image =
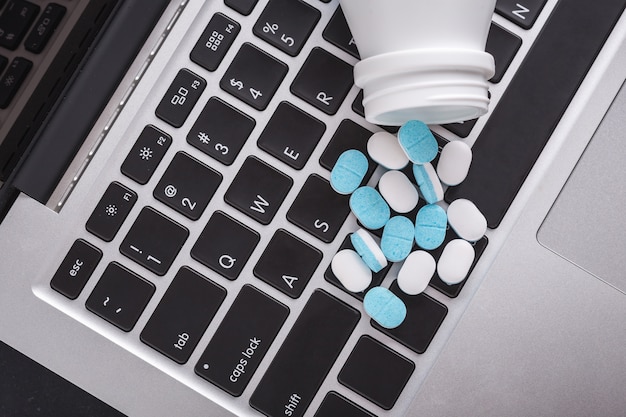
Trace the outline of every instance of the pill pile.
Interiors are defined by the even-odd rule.
[[[382,270],[391,262],[403,262],[397,274],[397,285],[407,295],[417,295],[424,291],[435,273],[448,285],[458,284],[466,277],[474,261],[475,255],[472,243],[480,239],[486,232],[487,222],[480,210],[468,199],[459,199],[450,203],[446,209],[439,204],[443,199],[444,187],[459,185],[467,176],[472,159],[472,152],[468,145],[458,140],[448,142],[441,150],[436,168],[432,164],[439,151],[438,143],[428,126],[414,119],[401,126],[396,135],[386,132],[375,132],[367,142],[367,153],[371,159],[386,170],[379,179],[377,187],[361,186],[369,167],[368,157],[356,149],[347,150],[340,155],[332,169],[330,177],[331,186],[338,193],[349,196],[350,209],[362,227],[349,236],[354,249],[343,249],[336,253],[331,263],[331,271],[348,291],[358,293],[370,287],[373,274]],[[399,326],[408,313],[402,300],[385,287],[377,286],[367,291],[363,300],[365,312],[380,325],[390,329]],[[459,236],[447,243],[437,262],[428,251],[436,249],[443,244],[448,226]],[[420,195],[427,204],[419,209],[413,221],[404,215],[418,207]],[[410,164],[417,188],[402,170]],[[380,245],[368,230],[382,229]]]

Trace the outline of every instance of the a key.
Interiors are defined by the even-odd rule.
[[[326,128],[322,122],[287,102],[281,102],[258,139],[257,143],[259,147],[295,169],[302,169],[321,138]]]
[[[291,92],[325,113],[331,115],[336,113],[353,85],[353,67],[345,62],[319,47],[315,47],[310,53],[291,86]]]
[[[343,225],[350,211],[349,202],[349,196],[339,194],[333,190],[328,181],[316,174],[312,174],[307,180],[287,213],[287,219],[301,228],[324,242],[328,243],[332,242],[340,229]]]
[[[216,97],[211,97],[200,114],[187,136],[187,142],[198,149],[226,165],[232,164],[254,128],[256,123],[252,118]]]
[[[367,148],[367,142],[373,133],[349,119],[345,119],[341,123],[322,154],[319,161],[321,166],[330,171],[332,169],[340,155],[345,151],[351,149],[356,149],[360,151],[365,155],[368,155]],[[370,160],[369,167],[367,172],[362,183],[368,182],[376,167],[376,164]]]
[[[265,249],[253,271],[254,275],[294,299],[300,296],[322,259],[322,255],[320,251],[293,235],[282,229],[278,229]]]
[[[305,412],[360,318],[359,312],[336,298],[321,290],[316,290],[311,296],[250,399],[250,406],[269,416],[279,416],[286,415],[294,417],[301,417]]]
[[[109,186],[101,199],[92,213],[86,224],[86,229],[91,233],[108,242],[113,239],[132,208],[137,200],[137,196],[135,192],[117,182],[113,182]]]
[[[122,173],[140,184],[146,184],[149,180],[164,156],[172,141],[171,136],[151,125],[145,127],[121,166]]]
[[[249,15],[259,0],[224,0],[224,3],[231,8],[236,11],[243,15]]]
[[[502,16],[525,29],[530,29],[536,20],[544,6],[547,0],[497,0],[496,7],[496,12]]]
[[[99,262],[102,256],[102,252],[97,248],[84,240],[78,239],[74,243],[57,270],[51,281],[51,287],[60,293],[73,300],[77,298],[92,274]]]
[[[498,25],[492,22],[490,28],[486,44],[485,50],[493,56],[495,61],[495,75],[489,80],[494,83],[498,83],[502,78],[520,47],[522,43],[521,39],[517,36]]]
[[[260,15],[253,28],[253,33],[257,36],[286,53],[292,56],[296,56],[300,51],[313,30],[319,19],[321,14],[317,9],[300,0],[270,0]]]
[[[289,313],[289,308],[250,285],[244,285],[195,367],[195,372],[202,377],[234,396],[240,396],[243,392],[258,366],[278,333]]]
[[[243,101],[258,110],[264,110],[267,106],[287,73],[288,68],[285,64],[249,43],[244,43],[226,71],[219,84],[222,89]]]
[[[161,276],[166,273],[187,238],[189,233],[187,229],[150,207],[144,207],[121,244],[120,252],[156,274]]]
[[[15,57],[6,71],[0,79],[0,109],[4,109],[8,107],[13,98],[25,80],[33,65],[31,61],[21,57]]]
[[[262,224],[269,224],[292,186],[294,180],[257,158],[250,155],[244,162],[224,196],[226,202]]]
[[[196,221],[203,212],[216,191],[222,179],[221,174],[187,154],[179,151],[175,156],[155,188],[153,195],[158,200],[189,218]]]
[[[391,410],[416,367],[414,363],[370,336],[365,335],[360,338],[340,372],[338,376],[338,381],[382,408],[386,410]]]
[[[87,309],[124,331],[129,332],[133,328],[155,291],[154,285],[116,262],[109,264],[85,303]]]
[[[175,127],[181,127],[198,100],[206,86],[206,81],[202,78],[187,69],[181,69],[166,92],[156,110],[156,116]]]
[[[258,233],[222,212],[215,211],[191,251],[191,256],[198,261],[228,279],[233,280],[237,278],[261,238]]]
[[[33,3],[23,0],[11,0],[0,16],[0,46],[12,50],[16,49],[28,31],[40,10],[39,6]]]
[[[66,12],[66,8],[56,3],[49,3],[44,10],[25,41],[24,44],[25,49],[34,53],[41,53],[45,47],[63,18]]]
[[[335,417],[339,416],[344,417],[375,417],[373,414],[356,404],[335,392],[332,391],[327,394],[313,417]]]
[[[215,13],[196,44],[189,55],[191,60],[209,71],[215,71],[228,51],[240,30],[240,24],[220,13]]]
[[[356,44],[346,21],[345,16],[340,6],[336,10],[323,32],[323,37],[329,42],[358,59],[360,56]]]
[[[185,364],[226,296],[226,290],[187,267],[183,267],[177,273],[140,335],[142,341],[179,364]]]

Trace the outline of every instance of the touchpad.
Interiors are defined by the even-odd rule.
[[[538,233],[540,243],[576,265],[626,293],[626,87],[623,86],[619,93],[543,223]]]

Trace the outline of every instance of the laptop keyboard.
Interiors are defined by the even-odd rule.
[[[386,329],[364,316],[360,303],[365,293],[347,293],[329,268],[332,253],[351,246],[348,232],[356,223],[350,214],[347,197],[333,192],[327,178],[338,156],[347,149],[366,151],[366,141],[379,127],[368,125],[362,118],[362,93],[345,103],[353,90],[352,65],[358,53],[340,9],[324,0],[225,0],[203,25],[204,31],[188,54],[189,62],[174,61],[178,71],[154,111],[159,123],[146,123],[120,167],[125,180],[111,182],[85,224],[89,236],[75,240],[50,283],[53,289],[125,332],[140,332],[136,339],[181,365],[195,360],[182,370],[237,397],[244,395],[252,408],[266,415],[366,416],[383,415],[395,405],[407,386],[419,387],[416,373],[435,338],[452,311],[461,311],[470,299],[457,300],[489,242],[486,236],[474,243],[476,258],[467,278],[457,285],[447,285],[435,275],[427,291],[414,297],[402,293],[394,279],[394,264],[373,275],[372,286],[385,285],[407,305],[407,319],[397,329]],[[550,57],[538,46],[531,51],[504,93],[482,132],[474,132],[477,120],[433,128],[441,146],[455,138],[478,138],[468,181],[447,191],[446,201],[467,196],[486,212],[491,228],[496,227],[522,182],[507,187],[504,193],[483,198],[485,177],[512,177],[502,165],[511,160],[492,153],[497,141],[507,155],[520,150],[516,139],[495,137],[501,120],[520,116],[528,125],[533,124],[518,108],[522,90],[531,88],[523,80],[565,60],[565,53]],[[521,48],[525,30],[534,27],[548,0],[517,1],[499,0],[486,47],[496,60],[495,86],[504,81]],[[572,3],[560,2],[552,13],[554,27],[537,34],[537,42],[552,43],[556,36],[575,29],[577,20],[570,24]],[[551,131],[534,142],[526,135],[529,151],[522,155],[518,173],[528,172]],[[103,250],[112,244],[123,256],[100,266]],[[581,67],[562,84],[573,92],[585,73]],[[308,49],[306,57],[300,57],[316,29],[325,43]],[[138,193],[152,193],[152,204],[137,208]],[[186,137],[185,149],[169,150],[176,135]],[[449,229],[443,246],[431,252],[437,260],[446,242],[458,237]],[[221,320],[211,336],[204,335],[216,315]],[[376,179],[375,165],[371,160],[365,183]],[[179,256],[190,256],[189,266],[173,267]],[[601,38],[610,21],[608,15],[594,34]],[[206,98],[206,85],[219,85],[219,93]],[[156,287],[168,288],[158,302],[153,301]],[[255,154],[241,152],[251,140],[256,142]],[[321,388],[333,368],[332,390]],[[591,58],[599,42],[580,51]],[[290,96],[277,93],[288,78]],[[342,110],[340,123],[327,122]],[[256,36],[237,42],[243,32]],[[423,202],[406,217],[413,218]],[[317,397],[317,409],[308,409]],[[148,320],[135,329],[142,316]],[[231,286],[238,279],[243,285]]]

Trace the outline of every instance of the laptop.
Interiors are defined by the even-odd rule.
[[[368,124],[363,117],[362,94],[350,78],[359,54],[336,0],[144,0],[109,2],[57,0],[65,12],[40,59],[25,47],[26,37],[7,55],[8,67],[20,55],[34,64],[12,101],[12,117],[2,114],[3,127],[25,126],[19,115],[40,89],[34,75],[45,77],[65,42],[84,42],[82,55],[61,84],[55,98],[31,124],[35,130],[21,147],[5,140],[12,153],[2,181],[3,216],[0,225],[0,341],[70,384],[66,392],[82,391],[107,405],[101,415],[266,416],[620,416],[626,409],[626,358],[624,354],[626,303],[623,170],[626,97],[626,0],[607,0],[600,5],[581,0],[498,0],[486,46],[496,61],[489,114],[463,123],[430,127],[441,144],[460,139],[473,147],[473,161],[464,183],[446,190],[442,208],[460,197],[472,200],[485,216],[490,229],[473,245],[476,257],[464,281],[448,286],[435,275],[424,292],[412,297],[401,292],[396,282],[399,263],[375,273],[372,285],[388,288],[407,305],[407,317],[397,329],[384,329],[363,311],[363,293],[347,293],[328,268],[335,253],[351,246],[349,236],[360,227],[344,199],[329,188],[330,168],[344,149],[363,149],[372,133],[395,128]],[[46,2],[2,1],[3,15],[17,3],[38,5],[26,34],[44,17]],[[98,415],[81,408],[60,410],[50,401],[52,415]],[[95,18],[103,21],[75,40],[73,29]],[[384,170],[371,162],[366,182],[374,187]],[[24,415],[11,403],[20,393],[5,400],[4,415]],[[448,229],[446,242],[457,237]]]

